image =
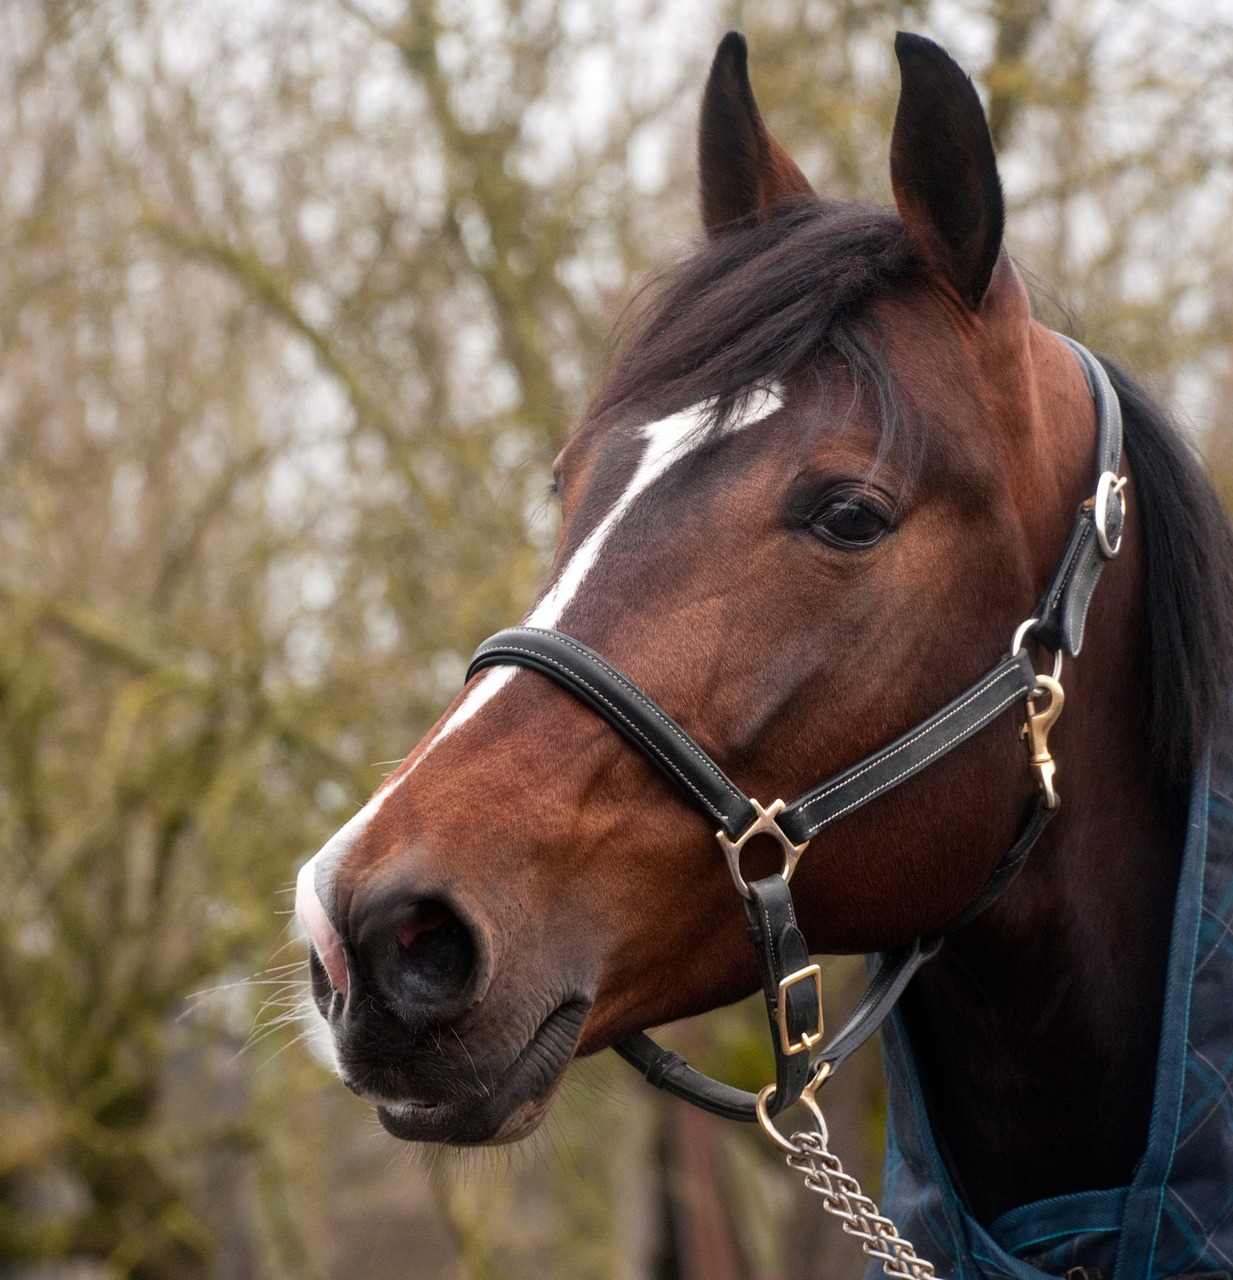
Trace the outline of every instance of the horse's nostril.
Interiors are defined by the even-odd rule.
[[[403,921],[395,929],[396,940],[404,950],[411,951],[423,935],[436,931],[448,925],[452,918],[451,914],[442,904],[430,901],[414,904]]]
[[[469,933],[458,918],[445,906],[436,902],[415,903],[395,930],[395,940],[399,949],[403,988],[420,997],[429,996],[444,998],[458,994],[469,979],[474,963],[474,948]]]
[[[365,976],[392,1011],[400,1016],[417,1021],[451,1016],[451,1007],[466,988],[475,966],[475,944],[466,926],[447,905],[433,899],[406,903],[406,899],[374,903],[359,919],[355,932],[357,953]]]

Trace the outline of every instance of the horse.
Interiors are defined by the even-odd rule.
[[[744,39],[732,32],[719,45],[703,96],[698,137],[703,243],[652,286],[552,473],[563,520],[549,576],[521,627],[495,638],[438,724],[299,875],[296,907],[309,938],[312,992],[333,1036],[340,1076],[400,1139],[465,1145],[515,1142],[541,1122],[572,1059],[618,1045],[661,1083],[686,1079],[680,1060],[648,1050],[639,1033],[764,990],[779,1027],[774,1104],[822,1084],[808,1052],[821,1038],[820,987],[809,953],[887,956],[874,990],[891,1093],[888,1189],[893,1204],[952,1274],[1027,1277],[1079,1266],[1107,1280],[1229,1271],[1233,1133],[1227,1121],[1233,1018],[1214,993],[1205,1012],[1192,993],[1222,971],[1223,866],[1233,863],[1228,702],[1233,688],[1233,534],[1208,477],[1167,413],[1114,362],[1096,359],[1040,324],[1003,238],[1004,204],[989,127],[973,84],[943,49],[918,35],[895,40],[902,86],[889,149],[893,208],[820,197],[765,125],[751,90]],[[806,832],[797,806],[747,800],[798,795],[833,777],[861,794]],[[1200,1127],[1204,1194],[1179,1147]],[[980,697],[985,710],[943,740],[940,728]],[[780,922],[768,933],[736,891]],[[908,751],[914,765],[873,786]],[[1187,1037],[1205,1026],[1213,1057]]]

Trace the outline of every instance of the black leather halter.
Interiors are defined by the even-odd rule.
[[[535,669],[588,705],[655,765],[712,823],[749,917],[749,933],[758,957],[776,1061],[775,1091],[766,1110],[773,1116],[798,1099],[811,1078],[838,1065],[877,1030],[919,967],[937,951],[946,935],[975,918],[1011,883],[1057,806],[1046,734],[1061,707],[1062,691],[1057,681],[1062,656],[1078,655],[1091,597],[1103,566],[1119,550],[1125,516],[1124,481],[1118,478],[1122,449],[1121,408],[1107,374],[1090,351],[1065,338],[1079,359],[1098,412],[1096,493],[1080,506],[1063,557],[1035,614],[1016,631],[1009,656],[937,713],[885,747],[788,803],[778,800],[766,808],[743,793],[684,729],[641,689],[589,647],[560,631],[526,627],[505,629],[484,642],[473,657],[467,678],[486,667],[511,664]],[[821,975],[795,919],[788,882],[805,847],[819,832],[924,769],[1020,702],[1027,702],[1029,749],[1041,789],[1016,840],[974,900],[941,930],[883,955],[863,997],[841,1030],[816,1055],[809,1052],[822,1042]],[[615,1047],[655,1085],[717,1114],[746,1121],[755,1119],[756,1096],[706,1077],[641,1033]],[[748,884],[741,875],[740,854],[748,840],[760,833],[775,839],[785,855],[781,872]],[[1023,643],[1028,634],[1056,655],[1054,676],[1037,676]],[[1035,714],[1034,700],[1047,692],[1052,696],[1047,712]]]

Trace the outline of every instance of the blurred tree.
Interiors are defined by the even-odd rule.
[[[183,1027],[168,1026],[194,989],[260,969],[276,940],[274,906],[297,865],[380,779],[369,761],[401,757],[453,689],[474,641],[525,607],[552,536],[547,469],[575,411],[612,295],[630,275],[635,235],[623,201],[626,135],[670,99],[675,80],[613,87],[587,121],[563,110],[582,65],[611,72],[623,50],[613,20],[556,6],[414,9],[386,21],[346,4],[220,6],[116,0],[70,6],[21,0],[0,13],[2,458],[0,497],[0,901],[0,1259],[96,1258],[110,1274],[191,1275],[203,1271],[224,1222],[210,1219],[211,1159],[260,1139],[243,1072],[210,1104],[208,1041],[233,1038],[237,1009],[217,1000]],[[250,1265],[301,1274],[310,1263],[293,1230],[264,1239],[260,1210],[240,1250]],[[176,1076],[202,1077],[198,1097],[175,1088]]]
[[[261,1028],[299,1027],[298,948],[254,984],[281,941],[275,909],[299,862],[347,817],[454,693],[472,644],[525,609],[555,531],[545,493],[550,461],[583,406],[608,324],[637,273],[678,253],[693,224],[692,125],[709,51],[727,24],[749,32],[754,80],[768,121],[825,195],[886,199],[886,146],[897,88],[890,43],[896,25],[930,32],[956,51],[986,89],[1009,197],[1011,246],[1043,287],[1040,308],[1176,395],[1229,469],[1231,147],[1233,24],[1221,6],[1182,13],[1110,0],[791,0],[748,6],[666,0],[320,0],[214,4],[199,0],[12,0],[0,10],[0,944],[0,1269],[73,1258],[108,1276],[408,1274],[406,1252],[381,1257],[351,1187],[412,1183],[346,1100],[297,1054],[234,1056],[266,991]],[[495,1174],[444,1160],[433,1174],[450,1237],[415,1252],[421,1274],[495,1275],[648,1276],[661,1236],[655,1102],[591,1064],[552,1118],[560,1160],[519,1161]],[[795,1185],[765,1181],[766,1151],[747,1134],[725,1136],[731,1179],[782,1232],[740,1228],[761,1274],[857,1275],[861,1261]],[[868,1178],[876,1165],[877,1103],[872,1060],[837,1105],[855,1166]],[[757,1078],[759,1026],[737,1010],[706,1036],[717,1061]]]

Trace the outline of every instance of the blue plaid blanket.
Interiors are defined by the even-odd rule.
[[[1167,1280],[1182,1276],[1226,1280],[1233,1274],[1233,767],[1233,743],[1206,759],[1194,782],[1171,941],[1163,1026],[1148,1146],[1130,1186],[1058,1197],[1020,1206],[984,1228],[967,1213],[935,1141],[908,1040],[898,1013],[883,1030],[883,1048],[891,1096],[883,1193],[884,1209],[946,1280],[1035,1280],[1081,1267],[1105,1280]],[[876,1262],[866,1280],[882,1274]]]

